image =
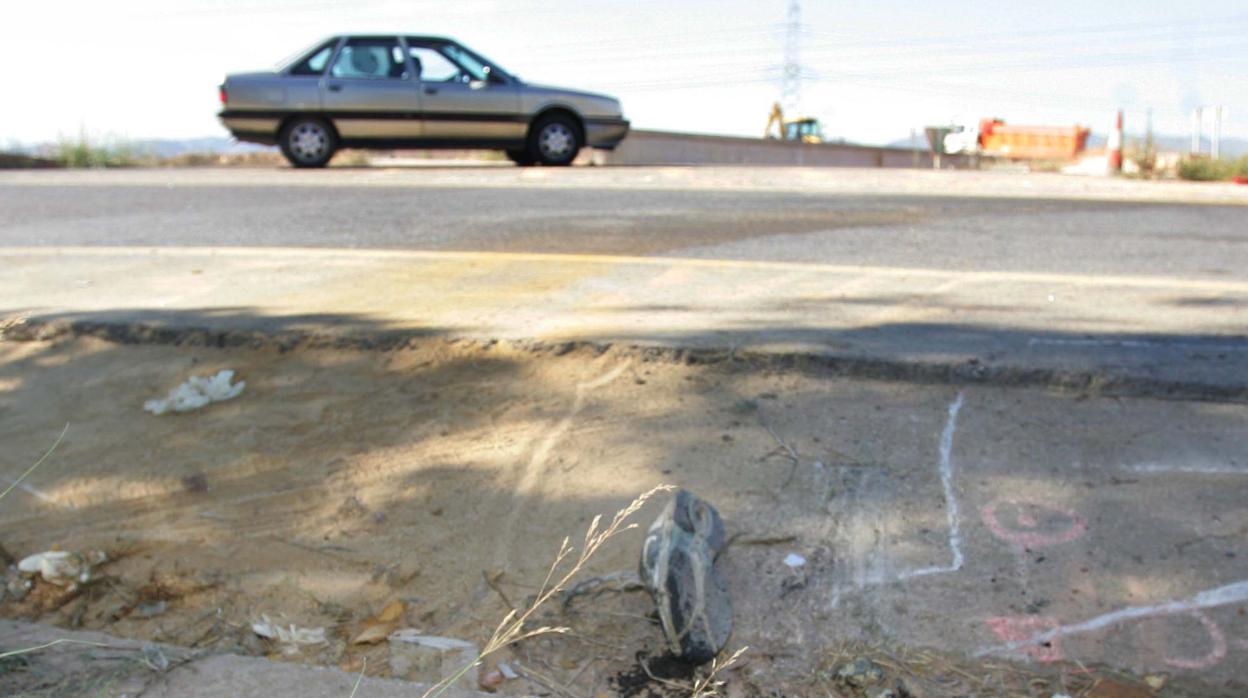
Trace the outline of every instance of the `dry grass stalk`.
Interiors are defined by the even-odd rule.
[[[56,440],[48,450],[31,466],[19,477],[11,482],[11,483],[0,495],[0,501],[17,487],[32,473],[46,461],[61,443],[65,436],[70,425],[67,423]]]
[[[364,678],[367,667],[367,658],[366,655],[363,659],[360,672],[354,684],[351,692],[348,698],[355,698],[363,678]]]
[[[567,627],[544,626],[526,631],[525,626],[539,608],[565,589],[576,575],[580,573],[593,555],[609,540],[617,534],[638,527],[635,523],[625,525],[625,521],[635,513],[651,498],[657,494],[675,489],[668,485],[659,485],[638,497],[630,504],[616,513],[609,524],[600,531],[601,515],[595,516],[588,527],[581,549],[566,571],[556,578],[559,569],[575,552],[568,537],[564,538],[534,601],[522,611],[512,610],[502,619],[480,653],[476,661],[436,684],[425,693],[423,698],[437,698],[471,669],[482,664],[485,658],[497,652],[507,645],[542,635],[569,632]]]
[[[743,646],[735,652],[726,660],[721,663],[718,658],[714,659],[707,674],[694,683],[691,693],[691,698],[710,698],[714,696],[719,696],[718,689],[723,687],[726,682],[716,679],[717,674],[731,666],[748,650],[748,646]]]

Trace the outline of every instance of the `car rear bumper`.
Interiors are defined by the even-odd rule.
[[[624,119],[614,118],[585,118],[586,145],[590,147],[608,149],[613,149],[626,137],[630,127],[630,122]]]
[[[277,139],[277,132],[282,120],[275,116],[266,115],[262,116],[243,113],[221,112],[218,119],[228,131],[239,141],[259,143],[269,145],[275,144]]]

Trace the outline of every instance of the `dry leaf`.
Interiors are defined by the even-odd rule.
[[[395,600],[386,606],[379,614],[365,622],[361,631],[352,639],[351,643],[356,645],[365,644],[375,644],[386,640],[391,633],[398,628],[406,609],[406,605],[401,600]]]

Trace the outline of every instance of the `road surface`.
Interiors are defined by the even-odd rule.
[[[976,271],[1014,271],[1244,280],[1248,262],[1248,227],[1243,225],[1248,187],[1237,205],[1205,205],[1109,200],[1123,195],[1114,189],[1094,200],[1071,199],[1069,179],[1039,179],[1034,187],[1021,175],[978,181],[979,173],[923,173],[949,176],[901,187],[888,180],[869,187],[873,171],[813,170],[823,178],[807,182],[812,170],[710,168],[698,179],[663,182],[664,169],[531,171],[543,177],[516,179],[516,169],[436,170],[291,172],[286,170],[218,171],[188,170],[0,175],[0,246],[264,246],[608,254],[799,262]],[[896,173],[902,183],[915,174]]]

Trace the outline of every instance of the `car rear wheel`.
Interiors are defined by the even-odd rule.
[[[280,148],[287,160],[296,168],[315,168],[324,167],[333,156],[337,148],[337,138],[332,128],[323,120],[313,117],[300,117],[292,120],[284,127],[280,136]]]
[[[579,126],[571,117],[561,114],[552,114],[541,119],[535,124],[530,136],[529,153],[536,161],[548,166],[563,166],[570,165],[582,147],[583,141]]]
[[[536,160],[530,154],[527,150],[507,150],[506,153],[507,157],[514,163],[520,166],[531,166],[536,164]]]

